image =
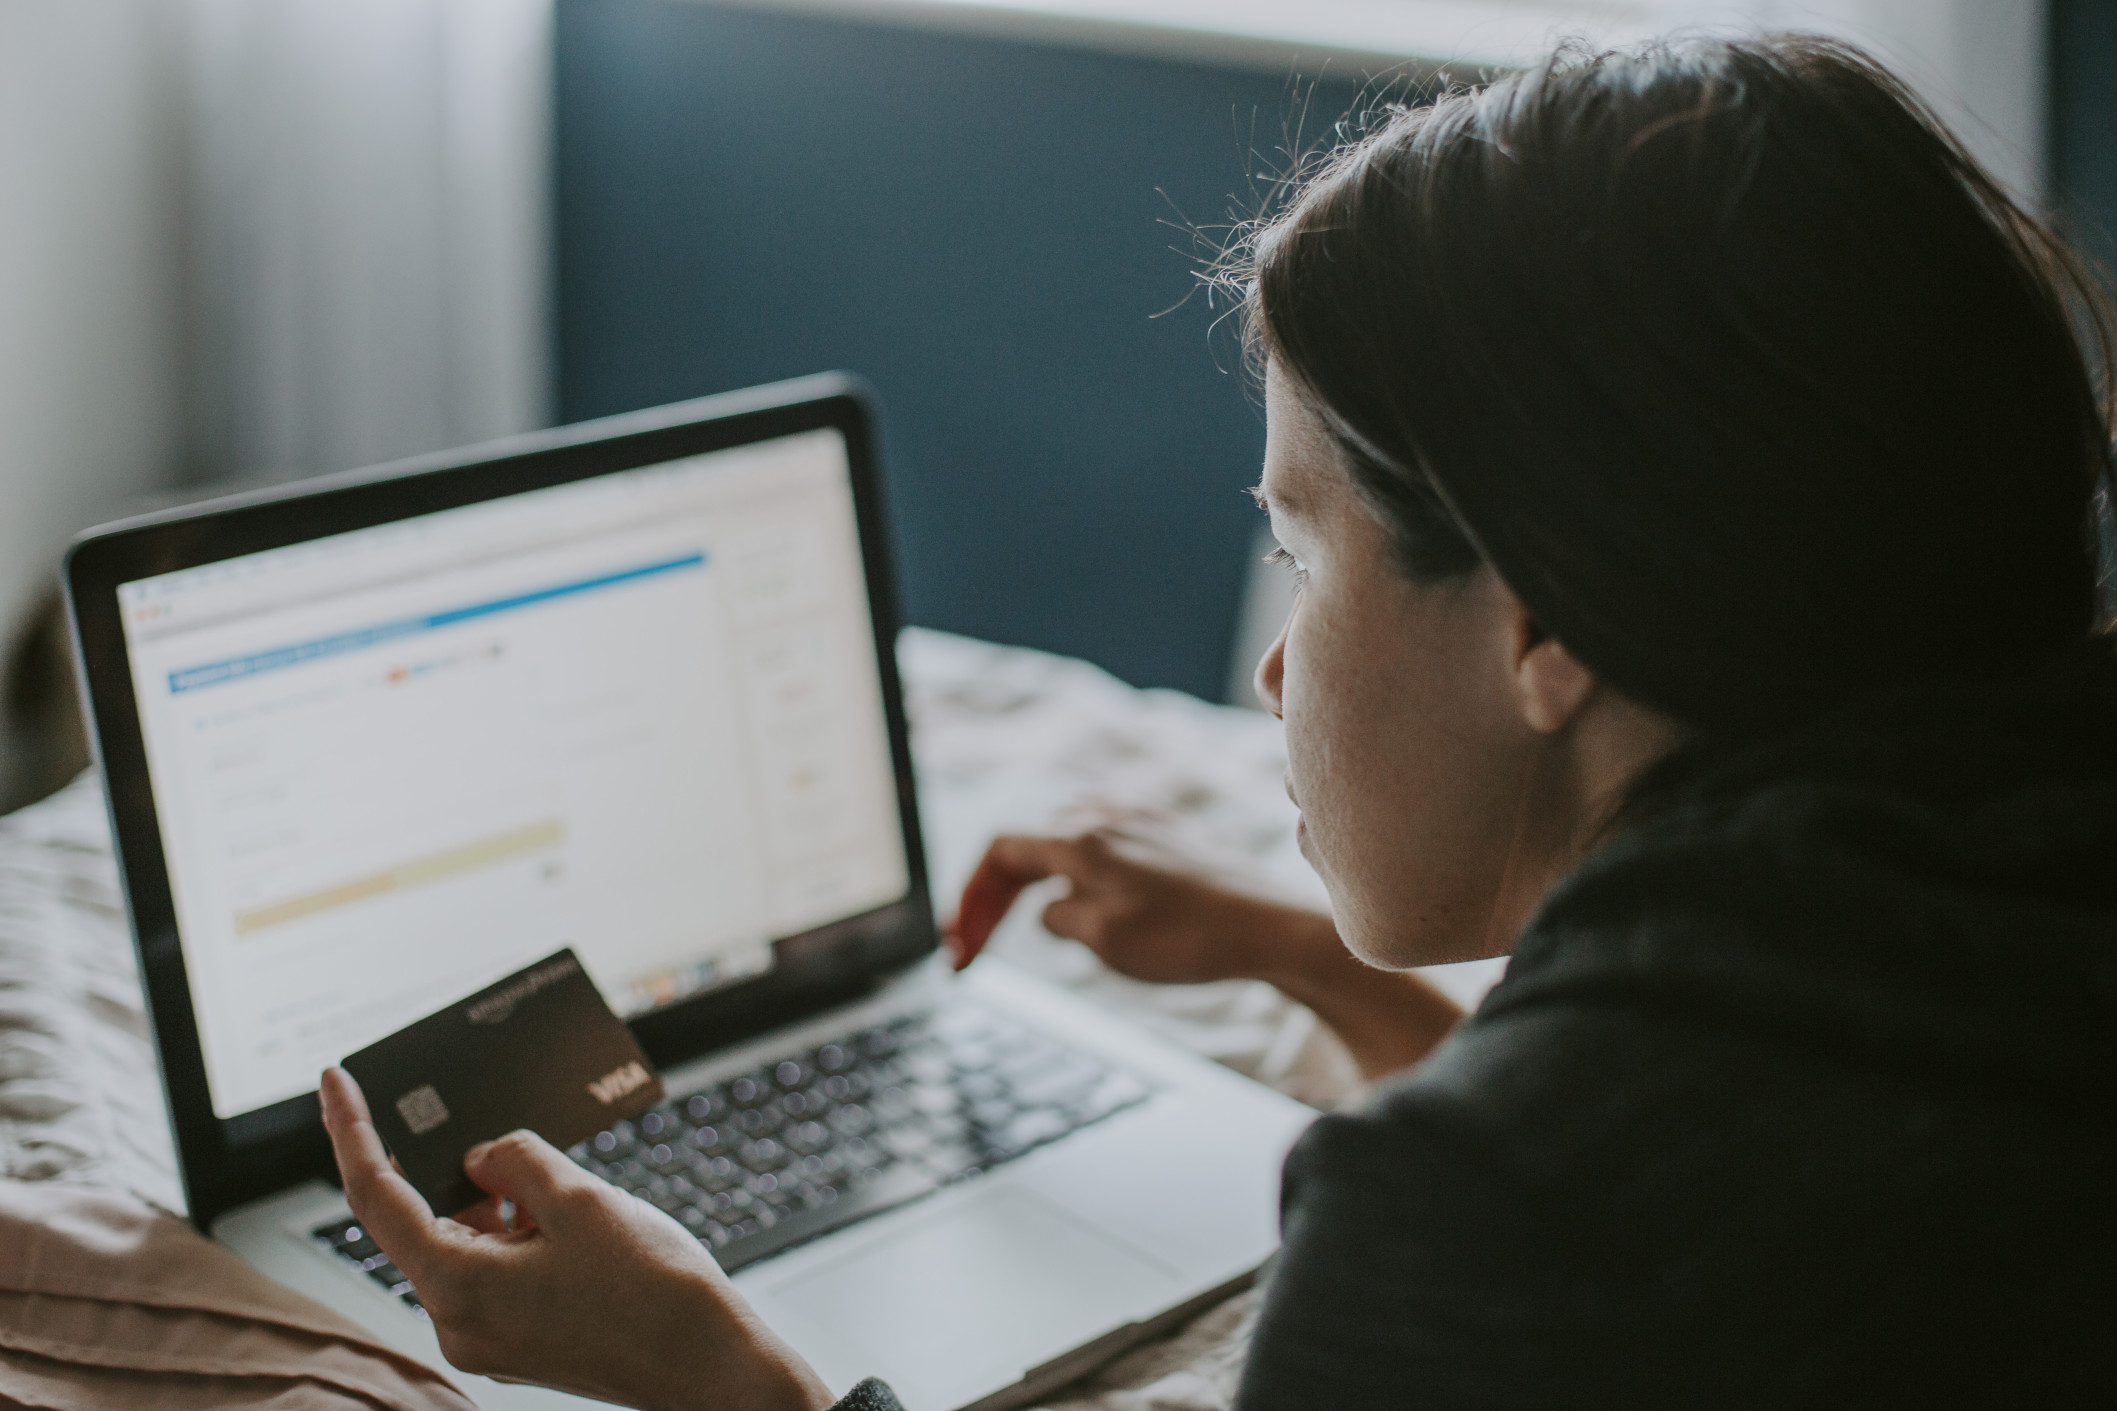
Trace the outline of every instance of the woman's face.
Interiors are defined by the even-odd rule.
[[[1389,969],[1502,954],[1569,848],[1575,821],[1553,758],[1554,731],[1524,717],[1523,666],[1537,639],[1517,601],[1488,567],[1430,584],[1413,583],[1396,565],[1387,532],[1353,486],[1336,441],[1275,363],[1267,374],[1267,447],[1260,497],[1301,584],[1288,623],[1257,669],[1258,694],[1286,723],[1289,793],[1301,811],[1300,846],[1327,886],[1341,935],[1356,956]]]

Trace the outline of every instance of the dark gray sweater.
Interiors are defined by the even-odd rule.
[[[1319,1119],[1288,1159],[1283,1238],[1239,1396],[1239,1410],[1508,1407],[1963,1407],[2117,1405],[2117,661],[2101,646],[2038,683],[1881,702],[1735,755],[1675,794],[1652,821],[1605,847],[1552,895],[1520,939],[1506,980],[1440,1050],[1357,1112]],[[882,1411],[895,1403],[874,1383],[842,1406]]]

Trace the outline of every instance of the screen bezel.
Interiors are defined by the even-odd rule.
[[[333,1169],[314,1093],[227,1120],[214,1115],[159,829],[118,597],[122,584],[270,549],[806,431],[836,429],[846,442],[909,879],[901,900],[776,943],[770,972],[633,1019],[632,1028],[657,1064],[678,1063],[852,997],[932,952],[938,943],[927,878],[894,645],[899,624],[881,491],[871,394],[856,379],[831,374],[634,413],[464,450],[222,499],[89,531],[68,550],[64,575],[80,673],[177,1147],[191,1218],[203,1229],[226,1210]]]

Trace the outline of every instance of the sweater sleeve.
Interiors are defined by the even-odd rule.
[[[887,1384],[875,1378],[867,1378],[856,1385],[841,1399],[833,1404],[829,1411],[903,1411],[901,1404]]]

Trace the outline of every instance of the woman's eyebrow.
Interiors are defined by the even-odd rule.
[[[1247,488],[1247,492],[1257,505],[1268,514],[1275,513],[1290,518],[1302,518],[1302,500],[1299,494],[1284,484],[1268,491],[1264,482],[1259,483]]]

